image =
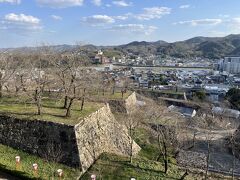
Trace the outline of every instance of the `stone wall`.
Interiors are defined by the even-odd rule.
[[[125,126],[119,124],[115,119],[115,118],[111,112],[109,105],[107,105],[97,111],[86,118],[82,122],[75,126],[75,130],[77,139],[78,148],[80,155],[81,164],[84,171],[96,160],[101,153],[105,152],[117,154],[122,155],[130,155],[131,150],[130,146],[131,138],[128,134],[128,132]],[[137,154],[140,148],[134,141],[133,144],[133,154]]]
[[[131,138],[128,134],[126,127],[119,124],[111,112],[109,105],[108,104],[103,107],[94,113],[80,121],[80,123],[74,126],[70,126],[56,123],[37,120],[21,120],[11,117],[0,115],[0,143],[14,148],[23,150],[30,153],[38,155],[41,157],[52,159],[70,166],[79,167],[83,172],[86,171],[99,156],[102,152],[112,153],[126,156],[130,154],[130,146]],[[134,141],[133,146],[133,155],[139,152],[140,148]]]
[[[149,90],[151,89],[147,90],[141,89],[143,90],[136,90],[137,93],[146,97],[156,100],[160,97],[171,98],[176,99],[183,100],[185,99],[184,94],[180,94],[168,93],[161,92],[160,90],[155,90],[153,91]]]
[[[61,162],[67,165],[74,166],[79,166],[80,164],[78,156],[78,151],[75,134],[73,126],[69,126],[64,124],[59,124],[51,122],[35,120],[20,120],[13,117],[5,116],[0,116],[0,143],[18,149],[34,154],[38,155],[42,157]]]
[[[199,152],[189,151],[180,150],[179,154],[178,152],[177,160],[178,164],[182,166],[183,167],[192,168],[196,168],[205,169],[206,167],[207,155],[203,153]]]
[[[112,112],[115,113],[127,113],[132,107],[136,106],[137,101],[136,94],[134,91],[127,99],[123,100],[111,100],[108,102],[110,106]]]

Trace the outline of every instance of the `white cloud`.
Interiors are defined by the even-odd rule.
[[[97,6],[101,6],[102,2],[101,0],[92,0],[92,3]]]
[[[115,22],[115,19],[112,17],[105,15],[92,15],[94,16],[90,16],[82,18],[82,22],[89,25],[94,26],[101,26],[106,24],[110,24]]]
[[[54,8],[65,8],[75,6],[82,6],[84,1],[85,0],[36,0],[38,4],[42,6],[46,6]]]
[[[137,34],[135,33],[140,34],[149,35],[153,33],[157,28],[158,27],[153,26],[149,26],[141,24],[119,24],[121,25],[116,25],[110,28],[109,30],[117,32],[130,33]]]
[[[51,15],[51,18],[55,20],[62,20],[62,17],[60,16],[55,15]]]
[[[235,24],[240,25],[240,17],[236,17],[232,19],[232,22]]]
[[[37,18],[29,15],[21,14],[18,15],[13,13],[12,13],[5,15],[5,18],[4,19],[10,22],[18,22],[23,23],[34,24],[38,24],[40,23],[40,19]]]
[[[204,25],[217,25],[222,23],[223,22],[222,19],[200,19],[196,20],[182,21],[175,23],[173,24],[175,25],[179,24],[182,25],[189,25],[193,26]]]
[[[239,33],[240,31],[240,17],[237,17],[230,19],[226,22],[228,22],[228,26],[230,29],[231,33]]]
[[[20,4],[21,2],[21,0],[0,0],[0,3],[7,3],[16,4]]]
[[[113,4],[120,7],[127,7],[132,5],[132,3],[130,2],[128,3],[124,0],[116,0],[118,1],[113,1],[112,4]]]
[[[10,31],[8,32],[13,32],[19,34],[27,34],[31,32],[35,32],[40,30],[43,28],[40,22],[41,20],[38,18],[30,15],[20,14],[11,13],[6,15],[5,15],[3,20],[2,20],[0,24],[4,29]]]
[[[190,5],[188,4],[184,5],[182,5],[178,8],[182,9],[186,9],[190,8]]]
[[[120,16],[114,16],[113,18],[117,20],[127,20],[128,18],[128,16],[127,15],[124,15]]]
[[[112,18],[114,18],[116,20],[126,20],[132,17],[134,15],[131,13],[127,13],[127,14],[116,16],[112,16]]]
[[[165,15],[170,14],[171,12],[171,8],[165,7],[154,7],[150,8],[144,8],[144,12],[141,14],[135,16],[135,18],[141,20],[145,20],[158,19]]]
[[[219,14],[219,17],[224,18],[229,18],[231,16],[227,14]]]

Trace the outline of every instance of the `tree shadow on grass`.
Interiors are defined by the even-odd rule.
[[[1,113],[1,114],[9,116],[12,115],[20,115],[29,116],[29,117],[37,115],[37,113],[27,112],[22,113],[14,112],[5,112]]]
[[[19,171],[15,170],[10,170],[6,168],[8,167],[4,166],[6,165],[0,164],[0,171],[7,174],[7,175],[12,176],[14,176],[10,178],[14,180],[26,179],[24,180],[43,180],[40,178],[34,178],[28,177],[26,173],[24,172]]]

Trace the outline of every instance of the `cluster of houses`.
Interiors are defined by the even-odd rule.
[[[104,70],[111,74],[114,78],[123,77],[128,77],[131,81],[131,86],[134,88],[157,90],[165,90],[187,92],[185,93],[190,94],[193,92],[201,91],[205,92],[210,101],[218,101],[223,98],[230,88],[235,87],[240,87],[240,76],[234,75],[224,74],[218,71],[214,71],[209,69],[204,69],[200,70],[196,69],[164,69],[158,68],[160,69],[142,68],[132,68],[120,68],[113,70],[107,68]]]
[[[153,55],[155,54],[147,55],[141,55],[137,56],[130,53],[126,54],[128,55],[124,55],[120,58],[114,60],[113,63],[121,65],[141,66],[161,66],[180,67],[209,67],[211,66],[211,62],[209,59],[203,58],[180,58],[172,57],[168,56],[164,57],[160,55]]]
[[[110,59],[104,55],[104,54],[100,49],[94,57],[91,57],[92,63],[95,64],[107,64],[111,63],[111,59]]]

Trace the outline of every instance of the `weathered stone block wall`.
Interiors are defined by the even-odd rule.
[[[125,100],[109,100],[108,102],[110,106],[112,112],[115,113],[127,113],[126,104]]]
[[[82,122],[75,126],[76,136],[77,138],[78,150],[80,154],[81,165],[84,172],[98,157],[98,156],[104,152],[112,153],[122,155],[130,155],[131,149],[130,142],[131,144],[131,138],[128,134],[128,132],[125,126],[119,124],[115,119],[115,118],[111,112],[109,105],[107,105],[97,111],[86,118]],[[133,143],[133,154],[137,154],[141,148],[134,142]]]
[[[110,100],[109,103],[111,110],[114,113],[127,113],[131,108],[135,107],[137,102],[136,94],[134,91],[127,99],[123,100]]]
[[[51,122],[35,120],[20,120],[16,118],[7,116],[0,116],[0,143],[18,149],[37,155],[41,157],[50,159],[58,161],[71,166],[75,166],[79,167],[80,164],[78,156],[79,156],[74,129],[73,126],[69,126],[64,124],[59,124]]]
[[[131,109],[136,107],[137,101],[136,93],[134,91],[125,101],[127,111],[131,110]]]
[[[23,150],[30,153],[38,155],[44,158],[48,158],[65,164],[70,166],[79,167],[83,172],[86,171],[103,152],[124,155],[129,155],[131,151],[130,147],[131,138],[128,134],[126,127],[119,124],[111,112],[109,105],[108,104],[103,107],[94,113],[80,121],[80,123],[74,126],[70,126],[56,123],[37,120],[21,120],[11,117],[0,115],[0,143],[10,146],[14,148]],[[139,153],[140,147],[133,141],[133,154]],[[59,157],[55,158],[58,153]]]

